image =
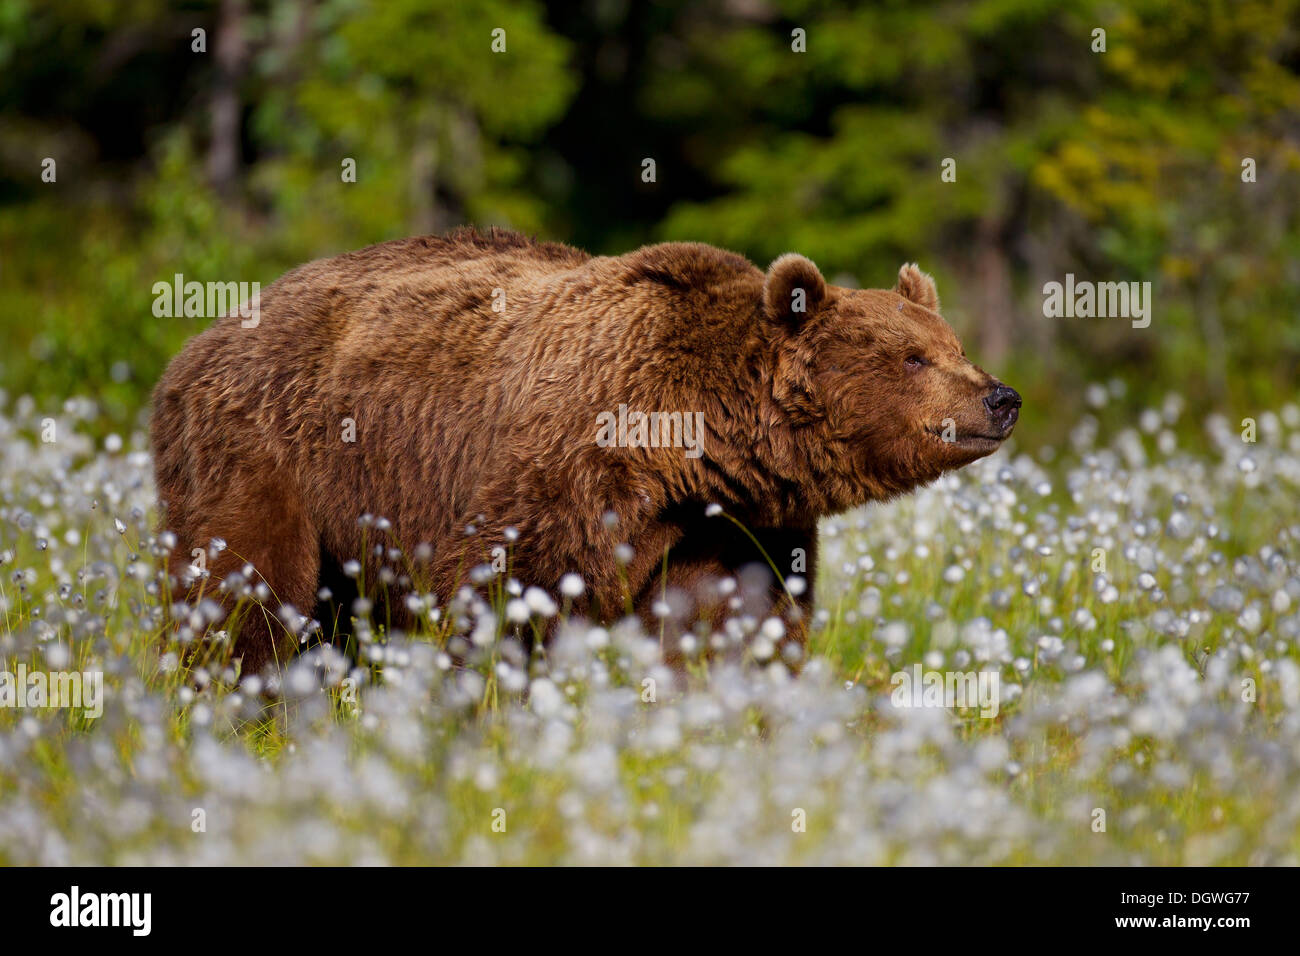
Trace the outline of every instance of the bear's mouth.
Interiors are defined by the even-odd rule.
[[[946,444],[969,449],[992,450],[997,448],[1005,439],[1010,432],[1009,428],[1005,434],[1000,435],[970,432],[961,432],[951,433],[951,430],[933,426],[926,426],[925,432]],[[946,431],[951,437],[946,436]]]

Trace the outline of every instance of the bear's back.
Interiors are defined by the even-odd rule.
[[[262,291],[260,321],[247,328],[237,315],[221,319],[187,345],[165,373],[155,394],[157,445],[175,444],[177,423],[186,422],[231,446],[257,447],[279,460],[332,472],[339,466],[340,436],[355,423],[356,443],[344,450],[366,455],[369,469],[381,472],[404,463],[434,484],[459,487],[484,471],[505,448],[525,458],[574,443],[592,429],[597,413],[626,405],[651,409],[701,409],[700,393],[717,393],[744,365],[749,309],[761,290],[762,273],[742,257],[699,243],[666,243],[617,257],[595,257],[562,244],[539,242],[511,232],[462,229],[443,237],[418,237],[388,242],[300,266]],[[430,451],[461,473],[434,480]]]
[[[387,241],[335,256],[314,261],[289,272],[284,278],[297,277],[303,279],[323,277],[345,281],[375,280],[384,276],[427,272],[448,266],[462,268],[479,261],[500,266],[512,263],[541,272],[561,271],[579,266],[592,258],[588,253],[560,243],[539,241],[517,233],[494,227],[482,233],[472,227],[461,227],[443,236],[423,236]]]

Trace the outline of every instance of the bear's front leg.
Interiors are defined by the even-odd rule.
[[[555,595],[565,574],[577,573],[583,581],[583,594],[570,602],[571,613],[608,625],[636,610],[638,597],[663,564],[665,556],[681,538],[681,526],[671,521],[655,520],[638,495],[607,496],[603,506],[593,507],[588,502],[568,501],[544,507],[512,509],[488,518],[480,508],[468,512],[456,526],[457,530],[473,525],[473,534],[455,533],[437,544],[429,579],[435,592],[449,598],[467,583],[484,593],[483,581],[471,581],[473,568],[486,565],[492,577],[505,574],[526,586],[538,586]]]

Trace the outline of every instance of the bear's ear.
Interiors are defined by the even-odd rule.
[[[794,253],[787,253],[776,259],[770,266],[765,278],[763,293],[763,303],[766,314],[775,319],[798,323],[818,308],[827,298],[827,289],[825,281],[815,264],[804,256]]]
[[[895,291],[906,299],[931,310],[938,311],[940,303],[935,284],[931,276],[921,271],[915,263],[907,263],[900,268]]]

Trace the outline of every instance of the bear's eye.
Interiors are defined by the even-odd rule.
[[[907,368],[912,369],[918,369],[930,364],[926,359],[918,355],[911,355],[906,358],[904,363]]]

